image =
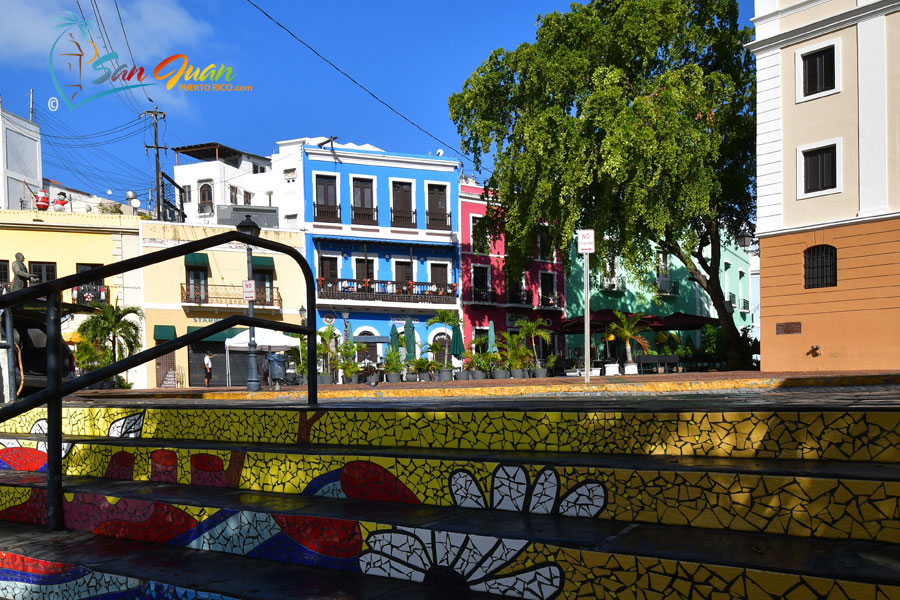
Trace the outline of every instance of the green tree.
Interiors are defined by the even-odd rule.
[[[614,334],[617,338],[624,342],[626,354],[626,362],[633,363],[633,358],[631,346],[631,341],[637,343],[645,353],[650,349],[650,343],[639,334],[651,329],[643,320],[643,314],[639,313],[630,315],[619,311],[614,311],[619,321],[614,323],[610,324],[609,331]]]
[[[725,330],[729,367],[740,367],[739,334],[727,310],[720,277],[722,243],[732,243],[739,232],[752,229],[754,202],[751,183],[755,168],[754,66],[750,52],[744,48],[752,32],[739,26],[736,0],[600,0],[584,5],[573,4],[571,13],[542,15],[534,43],[524,43],[513,50],[496,49],[449,100],[450,112],[461,136],[463,149],[471,153],[478,169],[487,155],[493,158],[493,170],[484,187],[489,213],[478,225],[493,235],[505,236],[508,269],[515,274],[533,256],[538,236],[543,229],[553,247],[569,248],[577,228],[595,229],[598,249],[592,258],[598,271],[603,257],[616,254],[631,274],[652,273],[658,249],[679,258],[693,279],[710,297]]]
[[[549,330],[545,328],[543,322],[539,320],[529,320],[525,318],[521,318],[513,324],[519,331],[519,335],[530,340],[534,359],[534,364],[539,366],[539,362],[536,350],[536,338],[539,338],[550,344],[551,338],[551,334]]]
[[[120,307],[108,304],[93,302],[95,313],[90,316],[78,327],[78,331],[84,340],[95,347],[109,352],[109,363],[113,363],[122,358],[127,358],[136,352],[141,347],[140,322],[143,318],[143,312],[139,307],[131,306]]]
[[[460,318],[458,312],[454,310],[444,309],[438,309],[433,316],[426,323],[426,328],[439,323],[444,325],[446,331],[451,332],[452,328],[460,324]],[[444,368],[447,369],[451,339],[451,334],[448,333],[445,339]]]

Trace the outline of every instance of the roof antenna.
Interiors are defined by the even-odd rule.
[[[334,151],[333,144],[334,140],[338,139],[338,136],[330,136],[329,138],[325,140],[318,144],[317,144],[319,148],[324,148],[325,145],[330,143],[331,145],[331,150]]]

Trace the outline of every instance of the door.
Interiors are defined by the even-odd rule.
[[[398,292],[403,293],[407,293],[409,290],[409,282],[413,281],[412,263],[408,261],[399,261],[395,263],[395,279],[397,283]]]
[[[256,292],[256,302],[262,305],[269,305],[273,304],[273,273],[270,271],[253,271],[253,278],[255,282]]]
[[[187,302],[198,303],[203,303],[207,301],[208,291],[208,272],[204,269],[187,269]]]
[[[319,277],[323,278],[324,281],[333,285],[336,281],[338,277],[338,272],[337,257],[329,257],[320,257],[319,266]]]
[[[391,222],[392,226],[409,227],[415,227],[415,223],[413,218],[412,201],[412,184],[409,182],[394,182],[392,187],[393,194],[392,215]]]
[[[547,306],[555,306],[558,304],[556,300],[556,281],[553,273],[542,272],[540,275],[540,290],[542,305]]]
[[[357,281],[361,281],[365,279],[373,280],[375,279],[374,266],[374,259],[355,258],[356,276]]]
[[[156,359],[156,386],[160,388],[172,388],[176,387],[176,372],[175,353],[173,352]]]
[[[449,229],[449,221],[447,217],[446,186],[440,185],[428,185],[428,192],[427,221],[427,228],[432,229]]]

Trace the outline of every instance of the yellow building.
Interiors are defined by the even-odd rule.
[[[757,234],[760,246],[761,366],[764,371],[897,369],[900,352],[883,334],[900,329],[900,272],[898,268],[900,225],[900,105],[900,0],[756,0],[756,40],[749,45],[757,57]]]
[[[142,273],[144,294],[145,330],[144,347],[150,347],[235,314],[246,314],[247,305],[242,296],[242,281],[248,278],[246,245],[233,243],[148,267]],[[256,317],[303,325],[305,314],[305,283],[299,267],[289,256],[254,247],[253,258],[253,273],[257,288]],[[242,330],[237,328],[175,352],[146,366],[145,376],[149,387],[182,385],[203,386],[202,358],[208,350],[214,353],[212,385],[225,385],[225,359],[224,340]],[[203,226],[142,220],[140,231],[141,254],[145,254],[233,230],[229,227]],[[261,237],[303,250],[302,233],[279,230],[262,230]],[[240,385],[246,380],[247,353],[231,353],[232,383]]]

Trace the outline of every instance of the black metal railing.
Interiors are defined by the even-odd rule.
[[[74,303],[83,304],[89,304],[92,302],[109,303],[109,287],[104,285],[90,284],[84,284],[72,288],[72,299]]]
[[[494,301],[492,290],[485,288],[473,288],[472,293],[472,299],[474,302],[485,303],[493,303]]]
[[[543,308],[561,308],[561,298],[560,294],[556,293],[541,293],[539,300],[539,306]]]
[[[245,305],[247,301],[243,298],[243,291],[242,286],[232,285],[200,285],[188,283],[181,283],[181,302],[187,304],[234,305],[238,306]],[[258,286],[256,290],[254,302],[256,307],[282,307],[282,300],[278,287],[266,287]]]
[[[123,261],[99,267],[77,274],[53,280],[31,287],[0,295],[0,309],[7,309],[38,298],[46,298],[46,363],[47,387],[12,404],[0,408],[0,422],[4,422],[42,405],[47,404],[47,527],[53,531],[63,527],[62,496],[62,397],[196,342],[237,325],[244,325],[307,334],[307,356],[316,356],[316,328],[235,314],[218,322],[168,341],[67,382],[62,383],[61,294],[65,290],[231,242],[238,242],[287,254],[299,264],[306,283],[306,306],[311,316],[316,314],[316,292],[311,268],[299,251],[287,245],[234,231],[230,231],[213,237],[186,243]],[[317,382],[315,377],[308,377],[308,405],[317,404]],[[5,311],[7,336],[12,332],[11,311]]]
[[[314,222],[340,223],[340,208],[336,205],[330,205],[314,204]]]
[[[450,212],[444,212],[426,211],[426,229],[437,230],[444,230],[449,231],[451,228],[451,216]]]
[[[677,281],[673,281],[668,278],[658,277],[656,281],[658,291],[660,295],[678,295],[679,291],[679,285]]]
[[[513,289],[507,291],[507,303],[521,305],[532,305],[531,294],[522,289]]]
[[[365,279],[318,278],[319,298],[334,300],[357,300],[452,304],[456,302],[457,284],[441,284],[429,282],[399,281],[393,281]]]
[[[391,226],[393,227],[416,228],[416,210],[392,209],[391,210]]]
[[[372,225],[377,225],[377,212],[375,207],[354,207],[351,207],[351,224]]]

